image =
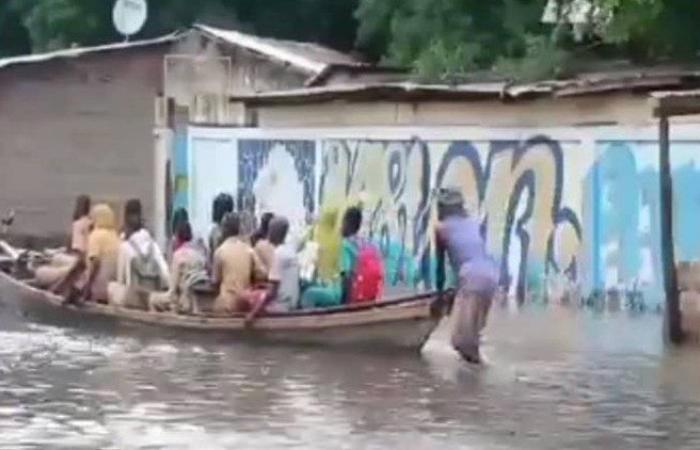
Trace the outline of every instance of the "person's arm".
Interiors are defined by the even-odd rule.
[[[212,272],[212,284],[216,289],[218,291],[220,287],[222,281],[223,269],[221,260],[217,251],[213,253]]]
[[[163,286],[170,286],[170,270],[167,262],[159,246],[153,241],[155,256],[159,269],[161,276],[161,281],[163,284]]]
[[[252,325],[258,316],[266,307],[273,299],[277,297],[279,290],[280,282],[277,280],[269,280],[269,286],[266,292],[266,294],[262,301],[257,303],[251,311],[247,314],[245,321],[245,325],[248,327]]]
[[[69,290],[69,287],[73,286],[75,282],[78,278],[86,269],[85,264],[85,260],[82,254],[76,259],[74,264],[66,275],[56,283],[50,288],[50,292],[52,292],[60,295],[64,293]]]
[[[245,322],[246,326],[250,326],[261,312],[265,309],[268,304],[276,298],[279,292],[280,281],[281,281],[284,262],[281,256],[282,252],[276,251],[273,255],[268,276],[269,285],[265,295],[262,301],[257,303],[246,317]]]
[[[180,295],[179,289],[180,285],[180,279],[182,275],[182,261],[181,263],[174,253],[172,259],[172,264],[170,276],[170,280],[168,292],[172,295]]]
[[[267,268],[258,255],[255,251],[251,249],[253,270],[253,281],[264,281],[268,279],[268,270]]]

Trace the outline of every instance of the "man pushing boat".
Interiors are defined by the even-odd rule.
[[[457,284],[451,316],[453,325],[451,343],[455,350],[469,363],[479,363],[481,359],[479,348],[481,332],[485,326],[493,298],[497,290],[499,277],[498,265],[486,252],[485,243],[480,231],[480,222],[468,213],[464,206],[464,199],[459,188],[443,188],[438,191],[438,223],[436,227],[436,236],[437,266],[436,281],[441,303],[444,303],[444,288],[446,276],[446,256],[453,270]]]

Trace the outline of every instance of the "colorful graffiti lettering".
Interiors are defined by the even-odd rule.
[[[321,205],[347,205],[361,200],[365,213],[364,231],[379,244],[385,258],[388,284],[430,288],[433,284],[433,229],[436,219],[434,193],[440,186],[459,186],[464,193],[470,213],[479,216],[489,252],[500,259],[502,285],[514,299],[547,297],[549,291],[563,292],[570,288],[591,299],[605,292],[631,293],[658,305],[662,298],[660,261],[658,153],[656,141],[594,141],[594,148],[582,148],[581,140],[555,140],[544,134],[517,133],[518,138],[473,140],[373,139],[231,139],[231,144],[220,148],[237,152],[228,164],[238,162],[231,179],[219,184],[237,186],[240,205],[260,213],[265,209],[289,216],[296,223],[302,222]],[[676,219],[675,238],[680,260],[691,260],[700,257],[700,215],[696,214],[700,201],[700,171],[695,165],[698,142],[674,142],[672,151]],[[192,189],[200,182],[192,180],[175,190]],[[176,166],[176,176],[187,177]]]
[[[559,144],[542,135],[523,142],[497,141],[486,143],[485,151],[469,141],[444,142],[402,141],[324,141],[324,161],[321,188],[321,199],[364,194],[367,214],[367,232],[379,241],[386,256],[390,282],[431,285],[432,279],[429,263],[433,217],[433,191],[441,186],[458,185],[466,195],[471,212],[482,215],[489,248],[502,259],[502,277],[505,284],[512,285],[518,298],[524,298],[527,284],[528,261],[539,260],[541,268],[570,272],[575,277],[576,259],[582,229],[575,213],[562,205],[562,151]]]
[[[601,289],[634,290],[643,292],[647,298],[662,298],[662,288],[660,251],[662,244],[659,226],[660,222],[660,196],[656,147],[656,142],[600,141],[597,145],[597,159],[585,178],[586,200],[583,205],[586,226],[584,236],[585,245],[586,259],[591,262],[590,269],[582,276],[587,290]],[[679,261],[695,260],[700,254],[700,217],[696,213],[700,204],[700,172],[694,165],[694,155],[697,151],[697,145],[676,143],[672,150],[674,162],[674,209],[676,217],[674,235]]]

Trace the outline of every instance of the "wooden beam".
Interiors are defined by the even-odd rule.
[[[700,114],[700,94],[693,92],[695,93],[685,95],[677,94],[668,94],[668,96],[652,98],[653,116],[658,118],[687,115],[696,115]]]
[[[661,205],[661,247],[665,294],[666,298],[666,329],[670,341],[675,344],[681,343],[683,339],[678,283],[676,270],[673,231],[673,189],[670,162],[670,132],[669,117],[661,116],[659,120],[659,154]]]

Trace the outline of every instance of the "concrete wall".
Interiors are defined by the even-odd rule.
[[[504,103],[498,100],[486,101],[432,102],[407,103],[382,101],[356,102],[336,101],[285,106],[281,105],[256,107],[260,127],[278,128],[293,127],[392,126],[473,126],[506,127],[535,127],[609,125],[619,124],[630,125],[648,124],[652,119],[647,95],[622,93],[591,97],[551,98],[511,103]]]
[[[662,287],[660,258],[657,132],[655,127],[624,128],[610,127],[493,129],[460,127],[394,128],[270,129],[215,129],[189,128],[189,204],[196,227],[201,234],[208,231],[211,199],[221,191],[254,196],[258,213],[268,209],[287,215],[299,225],[307,212],[315,212],[325,203],[363,197],[366,202],[365,231],[378,241],[385,255],[389,283],[430,286],[433,282],[431,229],[435,221],[433,188],[446,185],[461,185],[472,211],[483,219],[489,251],[501,259],[502,282],[513,298],[538,299],[575,295],[595,300],[597,292],[610,291],[629,294],[627,302],[654,308],[661,304]],[[700,139],[697,125],[677,125],[673,127],[672,161],[675,181],[676,241],[679,260],[700,259],[700,215],[697,211],[700,200]]]
[[[75,196],[83,193],[118,204],[128,197],[141,197],[148,214],[152,209],[152,200],[154,97],[161,88],[162,58],[167,49],[166,45],[108,53],[95,54],[74,59],[62,59],[0,69],[0,212],[15,207],[17,211],[15,231],[23,234],[42,235],[65,232],[69,225]]]

